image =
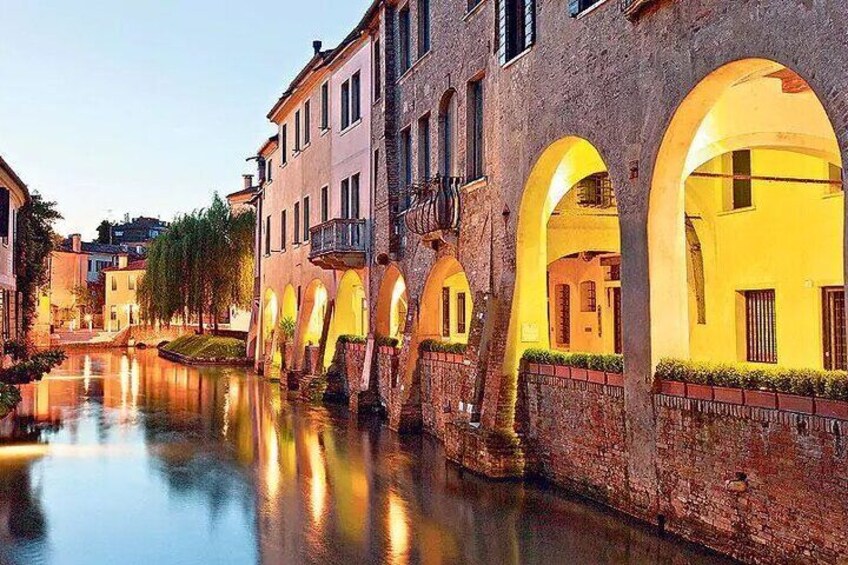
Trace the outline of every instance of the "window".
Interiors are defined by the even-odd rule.
[[[596,289],[596,285],[594,281],[583,281],[580,286],[581,312],[594,312],[597,306]]]
[[[361,119],[361,77],[360,72],[356,72],[352,77],[351,82],[351,121],[355,122]]]
[[[419,177],[422,179],[428,179],[431,174],[431,157],[430,148],[431,144],[430,135],[430,117],[429,114],[420,118],[418,122],[418,153]]]
[[[295,112],[295,133],[294,131],[295,138],[294,142],[295,144],[294,148],[295,152],[299,152],[301,148],[301,113],[299,110]]]
[[[130,275],[128,278],[128,290],[132,290],[131,291],[136,289],[136,279],[134,275]]]
[[[325,130],[329,128],[329,83],[324,83],[321,88],[321,129]]]
[[[498,7],[498,36],[499,58],[502,65],[516,57],[533,44],[535,32],[535,0],[499,0]]]
[[[359,219],[360,215],[360,174],[356,174],[351,177],[350,190],[350,218],[355,219]]]
[[[581,13],[587,10],[591,7],[600,2],[600,0],[569,0],[569,12],[572,17],[575,17]]]
[[[828,163],[828,180],[832,183],[829,188],[831,193],[838,193],[843,191],[843,171],[840,166],[832,163]]]
[[[287,211],[283,210],[281,213],[281,250],[285,250],[287,246]]]
[[[287,124],[283,124],[281,130],[280,142],[281,146],[281,161],[284,166],[287,162],[288,157],[287,142]]]
[[[93,264],[92,260],[89,259],[88,262],[88,272],[93,272]]]
[[[117,306],[113,305],[110,308],[110,319],[113,321],[117,321]]]
[[[310,199],[308,196],[303,199],[303,242],[309,241],[310,235],[310,227],[311,223],[310,214]]]
[[[112,276],[111,279],[111,287],[112,291],[117,291],[118,287],[117,282],[117,278],[116,276]]]
[[[381,98],[382,90],[382,61],[381,44],[379,39],[375,39],[373,45],[373,80],[372,78],[374,93],[373,98],[375,102]]]
[[[294,244],[300,244],[300,203],[295,203],[294,205],[293,220],[294,218],[293,240]]]
[[[304,145],[308,145],[311,140],[311,103],[308,99],[304,104],[304,124],[303,141]]]
[[[411,66],[411,48],[410,25],[410,15],[408,4],[399,10],[398,17],[399,49],[398,57],[399,73],[401,75],[407,71]]]
[[[570,298],[570,286],[566,284],[558,284],[555,288],[555,317],[556,339],[557,344],[568,347],[571,341]]]
[[[266,166],[267,169],[266,176],[267,181],[270,182],[272,181],[272,177],[273,163],[272,159],[268,159]]]
[[[468,94],[469,99],[468,108],[468,131],[467,135],[468,143],[468,180],[475,180],[483,177],[485,173],[484,156],[484,111],[483,84],[482,79],[469,83]]]
[[[846,346],[845,294],[844,287],[824,287],[822,301],[823,311],[824,365],[825,370],[846,370],[848,366],[848,352]]]
[[[464,335],[467,331],[466,322],[466,292],[459,292],[457,295],[457,332]]]
[[[417,6],[418,10],[418,56],[421,57],[430,50],[430,4],[429,0],[418,0]]]
[[[350,179],[344,179],[341,183],[340,195],[341,205],[341,217],[344,219],[350,218]]]
[[[321,194],[320,211],[321,223],[327,222],[329,218],[329,197],[328,193],[329,187],[325,186],[321,190]]]
[[[402,189],[407,189],[412,183],[412,144],[410,130],[411,129],[407,128],[401,132],[401,171]]]
[[[447,177],[454,176],[455,168],[455,106],[456,98],[451,91],[443,101],[440,123],[441,129],[440,135],[441,149],[441,164],[440,171],[443,176]]]
[[[442,287],[442,333],[443,337],[450,337],[451,333],[450,301],[450,287]]]
[[[482,0],[467,0],[467,11],[470,12],[475,8],[482,3]]]
[[[350,81],[345,81],[341,87],[341,129],[344,130],[350,125]]]
[[[733,176],[732,183],[732,206],[733,210],[752,207],[752,185],[751,176],[752,172],[751,161],[751,150],[741,150],[732,152],[732,172]]]
[[[265,255],[270,255],[271,251],[271,217],[270,215],[266,217],[265,238]]]
[[[748,362],[777,364],[776,338],[775,289],[744,291],[745,304],[746,358]]]

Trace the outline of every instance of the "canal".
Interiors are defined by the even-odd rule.
[[[439,444],[427,437],[400,437],[375,422],[349,420],[344,410],[288,402],[277,387],[242,370],[185,368],[159,359],[154,351],[76,353],[44,380],[24,387],[24,399],[14,418],[0,425],[0,564],[19,564],[318,563],[478,563],[482,564],[561,563],[703,564],[724,562],[682,542],[661,537],[626,519],[544,486],[485,481],[446,462]]]

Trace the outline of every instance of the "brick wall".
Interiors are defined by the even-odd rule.
[[[443,353],[422,353],[418,364],[421,381],[421,401],[422,419],[424,430],[440,439],[444,440],[446,424],[470,421],[470,414],[468,410],[474,399],[473,377],[474,373],[463,362],[463,356]]]
[[[379,400],[382,405],[388,407],[391,403],[393,389],[397,386],[398,378],[398,362],[399,352],[396,348],[390,347],[379,347],[376,358],[377,366],[377,384],[379,395]]]
[[[550,367],[531,366],[520,375],[518,429],[524,445],[528,472],[551,480],[581,494],[653,522],[663,520],[668,530],[743,560],[759,562],[836,562],[848,553],[848,448],[845,444],[848,422],[810,415],[654,394],[658,485],[654,516],[648,515],[629,488],[624,388],[560,376]]]

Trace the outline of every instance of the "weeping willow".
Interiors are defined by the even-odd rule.
[[[172,223],[168,231],[156,239],[150,247],[147,260],[147,272],[139,284],[138,295],[143,317],[147,323],[170,324],[177,320],[183,323],[196,322],[202,331],[206,325],[217,326],[218,317],[232,306],[248,309],[252,296],[252,258],[255,217],[252,212],[234,213],[219,195],[215,194],[210,206],[179,217]]]

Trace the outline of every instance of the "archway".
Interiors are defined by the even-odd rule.
[[[306,346],[318,346],[321,340],[328,299],[328,294],[325,286],[320,280],[314,279],[307,286],[302,299],[295,336],[295,366],[301,366],[304,352]]]
[[[516,253],[516,277],[504,370],[508,375],[517,373],[521,357],[528,348],[553,348],[562,350],[600,353],[621,351],[620,268],[620,238],[617,208],[606,165],[595,147],[583,138],[568,137],[555,142],[545,150],[532,169],[523,193],[518,219]]]
[[[332,318],[325,347],[324,360],[324,367],[329,366],[335,354],[337,341],[341,335],[350,335],[362,337],[368,335],[368,321],[365,289],[361,278],[355,270],[349,270],[344,273],[339,281],[333,308]]]
[[[398,339],[400,341],[403,335],[408,307],[408,294],[404,277],[396,266],[390,265],[382,279],[377,301],[376,332],[378,336]]]
[[[276,293],[270,288],[265,291],[263,303],[262,330],[262,353],[266,356],[271,352],[272,342],[278,319],[279,305]]]
[[[750,362],[805,367],[845,368],[843,244],[844,206],[840,152],[834,130],[818,97],[800,75],[777,62],[760,59],[745,59],[725,65],[702,80],[677,108],[658,153],[651,189],[648,225],[651,292],[651,337],[654,362],[666,356],[728,362]]]
[[[428,339],[432,339],[452,343],[467,343],[473,307],[473,302],[468,280],[460,263],[454,257],[443,257],[436,262],[427,278],[421,298],[418,331],[419,342]]]

